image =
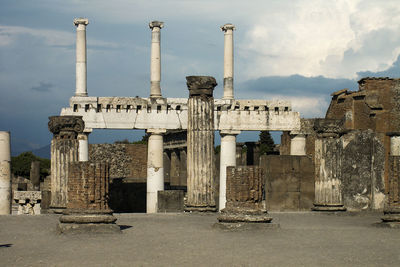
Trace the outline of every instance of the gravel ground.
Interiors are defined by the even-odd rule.
[[[216,220],[217,214],[132,214],[115,214],[118,219],[117,223],[123,228],[122,234],[72,235],[60,235],[56,233],[57,215],[23,216],[0,216],[0,266],[185,266],[356,266],[400,266],[400,229],[375,228],[373,224],[380,221],[380,213],[351,213],[335,214],[306,212],[304,213],[271,213],[274,223],[279,223],[280,228],[274,229],[235,231],[223,231],[212,227]]]

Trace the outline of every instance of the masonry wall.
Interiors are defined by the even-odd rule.
[[[271,155],[262,155],[260,162],[260,167],[264,168],[265,172],[266,203],[268,211],[294,211],[309,210],[313,207],[314,199],[314,166],[311,157],[305,156]]]

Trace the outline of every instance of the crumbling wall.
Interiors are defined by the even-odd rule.
[[[147,144],[89,144],[89,159],[95,161],[104,162],[108,162],[110,165],[110,179],[117,178],[131,177],[136,178],[147,178]]]

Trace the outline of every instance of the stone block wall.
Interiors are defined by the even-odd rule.
[[[90,162],[79,162],[71,163],[68,184],[68,198],[67,209],[72,210],[108,210],[109,190],[109,163],[96,163],[88,161]]]
[[[311,157],[305,156],[271,155],[265,155],[261,157],[260,165],[265,171],[265,185],[267,210],[272,211],[294,211],[309,210],[313,207],[314,199],[314,165]]]

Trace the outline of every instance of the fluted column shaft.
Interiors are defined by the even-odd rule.
[[[214,180],[214,109],[213,89],[216,85],[215,78],[207,76],[190,76],[186,78],[190,94],[188,102],[188,119],[187,142],[187,197],[186,210],[195,211],[216,211]]]

